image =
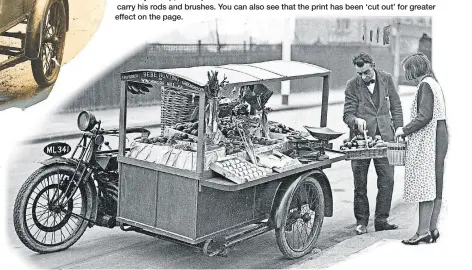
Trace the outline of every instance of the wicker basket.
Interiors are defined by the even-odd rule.
[[[399,166],[404,166],[405,164],[405,160],[407,143],[405,142],[388,142],[387,145],[387,157],[390,165]]]
[[[343,150],[345,151],[347,156],[346,159],[349,160],[365,159],[380,158],[385,158],[387,155],[387,147],[382,147],[376,148],[378,147],[374,147],[370,148],[366,148],[354,149]]]
[[[161,131],[164,132],[165,127],[169,127],[178,123],[182,123],[189,122],[192,115],[195,109],[199,103],[199,96],[195,94],[182,90],[172,89],[174,88],[163,87],[161,91],[162,102],[161,115]]]

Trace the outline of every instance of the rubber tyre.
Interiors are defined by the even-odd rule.
[[[311,177],[307,177],[299,182],[294,190],[290,196],[287,206],[283,210],[282,223],[280,227],[275,229],[276,238],[277,244],[279,248],[283,255],[289,259],[296,259],[302,257],[312,251],[321,231],[322,226],[324,218],[324,197],[322,189],[320,184],[315,178]],[[313,222],[313,226],[311,232],[315,230],[308,243],[302,250],[293,250],[288,243],[287,237],[285,229],[287,222],[288,214],[290,206],[292,203],[294,196],[301,186],[308,182],[314,186],[317,198],[318,203],[314,206],[315,212],[315,217]],[[278,207],[284,207],[283,205]]]
[[[74,167],[66,165],[59,165],[45,166],[40,168],[31,175],[21,187],[15,201],[13,217],[15,230],[19,238],[24,245],[31,250],[40,253],[50,253],[60,251],[68,248],[78,241],[84,233],[89,222],[84,219],[78,228],[71,236],[68,240],[58,245],[50,246],[44,245],[35,240],[31,235],[27,229],[25,210],[32,192],[33,192],[38,184],[48,175],[57,172],[67,173],[68,175],[72,175],[76,171]],[[90,219],[92,212],[92,193],[90,185],[83,185],[78,189],[81,193],[81,196],[85,196],[85,203],[83,204],[86,208],[84,212],[86,218]]]
[[[38,58],[31,60],[32,71],[34,78],[38,85],[42,87],[46,87],[52,85],[57,79],[62,63],[63,58],[66,34],[66,27],[67,23],[66,10],[64,4],[62,0],[50,0],[47,6],[46,12],[42,14],[36,14],[43,17],[39,20],[32,18],[28,20],[33,22],[40,21],[43,27],[40,28],[42,32],[41,36],[41,40],[32,40],[32,42],[42,42],[39,45],[39,54]],[[60,35],[57,46],[56,59],[59,65],[53,62],[52,65],[54,65],[50,74],[44,69],[43,65],[43,61],[42,57],[44,48],[45,24],[46,24],[47,16],[50,11],[52,6],[56,4],[59,5],[60,22],[59,24],[61,28]]]

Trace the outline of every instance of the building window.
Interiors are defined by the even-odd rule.
[[[350,20],[348,19],[337,19],[336,22],[336,30],[341,31],[349,30],[350,24]]]

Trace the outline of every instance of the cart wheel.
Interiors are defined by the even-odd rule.
[[[307,177],[299,182],[290,196],[286,208],[282,212],[282,225],[275,230],[277,243],[280,250],[287,258],[293,259],[301,257],[312,251],[320,233],[324,217],[324,197],[322,189],[317,180],[312,177]]]
[[[59,0],[50,0],[47,6],[46,12],[35,14],[37,16],[42,16],[42,18],[31,18],[27,21],[30,23],[36,23],[40,22],[42,25],[42,38],[38,40],[31,41],[36,42],[42,41],[39,47],[39,57],[31,60],[31,63],[33,75],[37,83],[42,87],[48,86],[54,83],[58,76],[61,66],[63,58],[64,48],[66,33],[66,13],[63,1]]]
[[[216,255],[227,256],[227,250],[225,246],[224,247],[224,242],[211,239],[207,240],[206,240],[203,247],[203,253],[208,256],[211,257],[215,256]]]

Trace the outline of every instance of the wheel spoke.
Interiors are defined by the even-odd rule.
[[[309,241],[310,237],[310,233],[308,229],[307,223],[304,222],[303,224],[304,234],[304,248]]]
[[[31,228],[35,226],[35,223],[31,224],[29,227],[28,225],[28,229],[31,233]]]
[[[50,193],[48,188],[46,192],[48,200],[46,201],[51,202],[52,201],[50,197]],[[49,178],[47,178],[48,182],[48,187],[49,185]]]
[[[302,226],[301,221],[300,219],[297,224],[297,227],[298,241],[299,239],[298,244],[299,244],[298,247],[299,249],[302,245],[303,241],[303,237],[301,229]]]
[[[39,234],[43,231],[38,228],[37,232],[36,232],[34,237],[35,239],[38,235],[39,237]]]
[[[73,198],[73,200],[75,200],[79,198],[80,197],[81,199],[81,195],[80,192],[75,194],[76,197]]]
[[[68,221],[65,225],[66,226],[64,227],[69,226],[69,227],[73,233],[75,230],[70,224]]]
[[[39,205],[41,206],[36,206],[35,208],[47,209],[49,208],[44,205]],[[32,206],[31,207],[27,207],[26,210],[34,208]],[[31,215],[30,213],[29,215]]]
[[[305,234],[306,234],[305,227],[304,223],[301,223],[300,226],[300,235],[302,242],[301,240],[301,244],[300,248],[304,248],[305,246],[306,239]]]
[[[57,219],[57,215],[55,212],[53,216],[54,216],[53,219],[54,217],[52,227],[56,226],[57,225],[56,221]]]
[[[41,189],[37,186],[32,192],[31,195],[34,196],[32,195],[37,195]]]
[[[292,228],[291,233],[290,231],[292,241],[292,245],[291,245],[292,247],[295,246],[295,236],[294,229],[295,225],[293,223]]]
[[[38,223],[40,223],[45,220],[48,220],[50,216],[50,211],[44,213],[38,218],[37,219]],[[45,218],[41,218],[46,214],[47,213],[46,217]]]
[[[315,210],[314,207],[315,205],[318,201],[318,196],[316,192],[316,191],[313,192],[312,203],[310,203],[310,209]]]
[[[56,240],[56,231],[54,231],[53,233],[52,231],[52,236],[53,236],[51,240],[51,244],[53,244],[53,241],[55,244]]]
[[[69,235],[73,234],[69,231],[69,230],[66,225],[69,223],[67,223],[62,227],[66,229]],[[62,230],[62,229],[61,228],[61,230]]]
[[[44,237],[41,241],[41,242],[45,243],[46,241],[45,242],[48,232],[45,232]]]
[[[49,198],[44,196],[48,196],[44,193],[42,195],[41,193],[40,200],[42,198],[43,199],[47,201],[48,201]]]
[[[50,210],[47,209],[39,212],[36,213],[41,215],[38,217],[41,218],[45,213],[46,212]],[[30,220],[34,218],[34,216],[31,212],[31,214],[27,214],[26,217],[28,216],[32,216],[29,218],[25,220]]]
[[[61,238],[60,242],[62,242],[64,238],[65,239],[66,238],[64,234],[63,233],[62,228],[63,228],[62,226],[60,230],[59,230],[61,234],[60,236]]]
[[[78,220],[78,218],[73,216],[68,220],[71,220],[77,227],[78,225],[79,224],[72,219],[75,218]]]

